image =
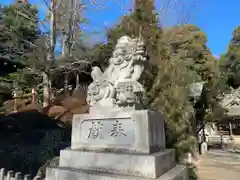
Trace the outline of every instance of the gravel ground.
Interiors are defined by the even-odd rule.
[[[240,154],[236,153],[232,153],[220,150],[212,150],[206,155],[201,157],[200,159],[197,163],[198,169],[198,174],[199,180],[239,180],[240,178]]]

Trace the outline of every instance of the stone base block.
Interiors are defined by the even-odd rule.
[[[112,111],[108,109],[104,109],[100,113],[80,114],[74,115],[73,119],[72,132],[72,136],[71,149],[84,150],[96,151],[109,152],[118,152],[139,153],[143,153],[148,154],[156,152],[165,149],[165,143],[164,120],[162,114],[158,112],[154,112],[146,110],[122,111]]]
[[[61,167],[60,168],[54,167],[48,167],[46,172],[46,176],[45,180],[155,180],[151,178],[145,178],[129,176],[124,176],[115,174],[105,173],[94,171],[96,172],[91,171],[79,170],[69,168],[65,168]],[[155,179],[156,180],[188,180],[188,176],[186,167],[178,165],[163,175]]]
[[[92,152],[88,152],[69,150],[65,150],[61,151],[60,156],[60,167],[64,167],[78,169],[82,169],[94,171],[99,171],[109,173],[120,174],[132,176],[136,176],[150,178],[156,178],[160,176],[171,169],[175,166],[175,161],[174,150],[170,149],[148,155],[142,154],[125,154]]]

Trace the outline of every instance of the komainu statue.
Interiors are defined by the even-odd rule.
[[[93,66],[91,76],[92,76],[93,82],[89,85],[88,90],[87,101],[90,106],[95,107],[125,107],[134,106],[138,104],[140,105],[141,98],[144,92],[144,88],[140,83],[142,73],[144,69],[144,65],[147,59],[145,47],[143,41],[139,38],[131,38],[127,36],[123,36],[118,40],[112,56],[109,60],[109,65],[105,72],[102,72],[99,67]]]

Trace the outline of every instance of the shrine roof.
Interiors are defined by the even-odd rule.
[[[240,116],[240,89],[232,89],[229,93],[225,94],[224,93],[224,97],[221,103],[222,107],[226,108],[228,111],[227,115],[230,116]]]

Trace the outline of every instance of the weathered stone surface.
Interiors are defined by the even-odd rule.
[[[54,167],[50,167],[47,169],[47,173],[46,180],[81,180],[130,180],[154,180],[151,178],[145,178],[129,176],[125,176],[107,173],[97,172],[98,171],[92,172],[94,171],[77,170],[69,168],[64,168],[62,167],[58,168]],[[156,180],[188,180],[186,167],[182,166],[175,166],[175,167],[163,175],[155,179]]]
[[[92,67],[91,78],[92,76],[93,81],[88,87],[87,100],[88,104],[93,107],[120,107],[133,106],[136,104],[140,104],[142,94],[145,92],[143,87],[141,83],[141,76],[144,70],[144,65],[147,60],[147,56],[146,49],[144,46],[143,40],[140,38],[132,38],[128,36],[124,36],[119,38],[113,52],[112,56],[109,60],[109,65],[103,73],[99,67]]]
[[[206,142],[203,142],[202,144],[201,142],[200,149],[202,155],[207,154],[208,150],[208,146]]]
[[[143,153],[147,154],[159,151],[165,149],[165,144],[164,121],[161,113],[146,110],[128,111],[111,111],[106,109],[102,113],[94,114],[96,113],[74,115],[73,119],[72,134],[72,138],[71,149],[86,150],[117,152],[126,152]]]
[[[94,171],[98,171],[114,173],[125,175],[139,176],[149,178],[156,178],[160,176],[175,166],[175,159],[174,150],[166,150],[149,155],[140,154],[134,155],[136,154],[126,154],[106,153],[102,153],[88,152],[67,150],[63,150],[60,154],[60,166],[65,167],[78,169],[82,169]]]

